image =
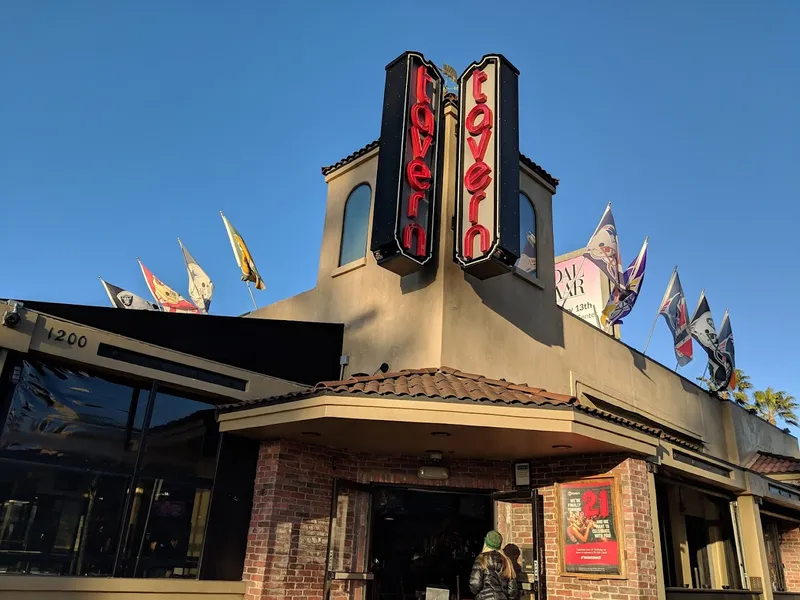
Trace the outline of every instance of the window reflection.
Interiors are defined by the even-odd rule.
[[[54,459],[75,465],[114,468],[120,465],[133,465],[138,448],[147,397],[146,391],[115,383],[76,369],[27,360],[22,362],[19,379],[13,394],[3,433],[0,437],[0,451],[4,456],[27,460]]]
[[[18,573],[144,577],[198,577],[218,451],[219,437],[212,404],[172,393],[157,392],[148,429],[143,435],[150,389],[124,385],[72,367],[25,359],[16,367],[11,392],[0,397],[5,400],[0,409],[0,572]],[[140,470],[134,474],[138,456]]]
[[[204,540],[219,438],[212,405],[199,401],[168,393],[158,392],[144,450],[142,476],[138,483],[137,501],[131,516],[131,541],[126,551],[126,575],[137,577],[197,577],[200,555]]]
[[[366,184],[362,184],[353,190],[346,201],[343,222],[339,267],[364,257],[366,253],[366,249],[371,201],[371,188]]]
[[[521,193],[519,199],[520,244],[520,258],[517,262],[517,268],[524,272],[536,277],[537,269],[536,222],[536,215],[532,202],[525,194]]]

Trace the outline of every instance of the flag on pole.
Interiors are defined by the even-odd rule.
[[[241,270],[241,281],[253,282],[257,290],[264,290],[266,286],[264,282],[259,274],[252,256],[243,239],[236,229],[234,228],[222,212],[220,212],[227,231],[234,254],[238,265]]]
[[[676,267],[668,285],[659,310],[659,314],[663,315],[668,326],[673,336],[675,355],[679,366],[686,366],[693,359],[693,347],[687,308],[685,298]]]
[[[645,273],[648,242],[648,238],[646,238],[638,255],[623,274],[623,287],[614,289],[601,315],[601,325],[606,328],[622,323],[622,319],[631,313],[640,292]]]
[[[616,288],[623,287],[623,278],[618,242],[617,232],[613,215],[611,211],[611,204],[609,203],[594,233],[588,242],[584,257],[598,266],[606,275]]]
[[[160,304],[165,312],[180,313],[188,313],[199,314],[198,308],[160,280],[148,269],[144,266],[141,260],[137,259],[148,287],[155,300]]]
[[[736,379],[735,358],[734,341],[730,321],[729,313],[726,309],[722,320],[719,332],[719,349],[726,361],[727,389],[735,389],[737,381]]]
[[[715,390],[722,391],[727,388],[728,381],[726,364],[726,360],[720,351],[717,333],[708,302],[703,290],[691,321],[691,332],[693,337],[703,348],[708,356],[708,366],[711,379]]]
[[[210,278],[199,265],[197,262],[183,245],[179,237],[178,241],[182,251],[188,273],[189,283],[189,294],[193,302],[199,309],[201,313],[208,314],[214,289],[214,285]]]
[[[133,293],[105,281],[100,276],[100,280],[113,306],[117,308],[139,310],[160,310],[158,305],[148,301]]]

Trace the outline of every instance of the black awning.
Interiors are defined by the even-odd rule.
[[[310,385],[320,382],[339,379],[339,360],[342,352],[343,324],[169,313],[33,301],[21,301],[26,308],[133,339],[216,362],[287,380]]]

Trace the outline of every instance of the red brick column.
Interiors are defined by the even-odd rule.
[[[532,466],[532,478],[543,494],[545,541],[545,572],[548,600],[580,598],[595,600],[657,600],[656,560],[661,560],[657,555],[653,531],[646,463],[639,459],[602,456],[585,456],[538,463]],[[625,543],[627,579],[623,580],[605,579],[595,580],[558,576],[559,562],[557,543],[558,523],[556,516],[556,502],[553,483],[570,481],[584,476],[614,474],[620,477]]]
[[[800,526],[789,530],[783,531],[780,536],[780,545],[781,557],[784,567],[784,574],[786,582],[786,587],[788,591],[800,591]]]

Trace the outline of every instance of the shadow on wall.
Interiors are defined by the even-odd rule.
[[[436,279],[438,269],[436,260],[431,260],[429,264],[421,270],[403,277],[400,280],[400,286],[402,294],[407,294],[424,289],[433,283]]]
[[[547,290],[539,290],[513,273],[500,276],[482,281],[464,273],[465,279],[485,305],[497,314],[530,337],[547,346],[564,348],[564,334],[563,313],[555,302],[555,298],[548,295]]]

